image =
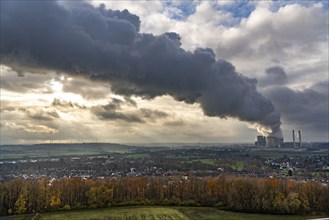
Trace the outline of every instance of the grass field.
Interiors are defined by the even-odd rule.
[[[200,159],[199,161],[205,164],[210,165],[214,165],[215,163],[215,161],[210,159]]]
[[[216,162],[212,159],[193,159],[185,161],[187,163],[198,162],[203,163],[209,165],[214,165],[215,163]]]
[[[39,214],[37,216],[33,215],[15,216],[3,218],[3,220],[30,220],[34,219],[47,220],[65,220],[63,219],[82,220],[241,220],[245,219],[252,220],[259,220],[263,219],[270,220],[300,220],[316,218],[311,216],[291,216],[273,215],[253,214],[225,211],[209,207],[121,207],[117,208],[114,208],[91,210],[71,211]]]
[[[65,219],[98,220],[104,220],[102,219],[111,220],[159,220],[166,219],[189,220],[186,216],[177,210],[172,208],[165,208],[159,207],[155,208],[133,207],[128,208],[124,207],[125,208],[117,208],[101,210],[95,210],[75,212],[55,213],[50,213],[41,215],[41,219],[48,220],[61,220]]]
[[[0,145],[0,159],[17,159],[28,158],[51,157],[79,156],[90,155],[98,155],[112,153],[126,153],[136,148],[124,145],[107,143],[80,143],[78,144],[48,144],[26,145]]]
[[[242,161],[237,161],[236,164],[231,166],[232,168],[233,169],[238,171],[242,171],[245,167],[244,162]]]

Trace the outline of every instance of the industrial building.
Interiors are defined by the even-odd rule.
[[[274,136],[269,136],[267,137],[266,138],[266,147],[270,148],[274,148],[278,147],[279,148],[283,147],[283,138],[279,138]]]
[[[274,136],[266,136],[268,137],[262,136],[257,136],[257,141],[256,139],[255,145],[258,147],[279,148],[300,148],[302,147],[302,143],[301,130],[298,130],[298,143],[296,143],[296,137],[295,130],[292,130],[292,136],[293,142],[284,142],[283,138],[281,138]]]
[[[261,147],[267,147],[272,148],[279,147],[277,148],[283,147],[283,138],[279,138],[274,136],[266,136],[268,137],[262,136],[257,136],[257,141],[255,143],[256,146]]]
[[[298,130],[298,141],[296,144],[296,135],[295,130],[292,130],[292,138],[293,142],[285,142],[284,145],[285,148],[299,148],[303,147],[302,142],[301,130]]]
[[[265,147],[266,145],[266,137],[264,136],[257,136],[257,141],[255,143],[256,146],[261,147]]]

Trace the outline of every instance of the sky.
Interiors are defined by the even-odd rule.
[[[261,134],[279,136],[283,135],[286,141],[292,141],[292,129],[301,130],[303,142],[328,141],[328,81],[328,27],[329,5],[327,1],[202,1],[183,1],[1,1],[1,43],[0,144],[21,144],[63,142],[162,143],[233,143],[254,142],[256,136]]]

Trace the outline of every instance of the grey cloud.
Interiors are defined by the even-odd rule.
[[[170,121],[163,123],[167,126],[171,126],[175,127],[184,126],[186,123],[182,120],[176,120],[174,121]]]
[[[310,61],[312,62],[318,60],[325,61],[322,65],[325,69],[328,69],[327,55],[322,54],[326,54],[328,41],[328,10],[314,2],[307,6],[300,4],[290,4],[280,7],[280,10],[271,12],[259,6],[253,11],[249,17],[244,19],[233,28],[229,28],[222,32],[218,32],[223,39],[222,41],[215,41],[209,39],[210,44],[215,48],[216,55],[232,61],[238,63],[239,67],[244,69],[251,76],[255,76],[256,69],[263,68],[271,60],[276,65],[278,61],[286,66],[289,66],[290,70],[297,68],[303,63],[312,66],[319,66],[319,64],[310,65]],[[250,63],[250,57],[252,60],[258,60],[254,63]],[[291,77],[290,80],[296,80],[296,78]],[[306,75],[313,74],[315,72],[311,72]],[[302,77],[299,73],[297,77]]]
[[[117,120],[119,119],[128,122],[137,122],[141,123],[143,122],[138,116],[126,113],[127,114],[116,111],[119,109],[121,109],[121,102],[120,105],[118,101],[116,104],[114,100],[114,104],[113,102],[108,103],[110,104],[97,106],[91,108],[91,112],[96,115],[99,119],[106,120]]]
[[[105,105],[96,106],[91,108],[91,112],[96,115],[99,119],[106,120],[120,120],[131,123],[133,122],[138,123],[154,122],[158,120],[159,119],[163,119],[168,117],[170,116],[166,113],[158,110],[146,109],[148,108],[143,108],[129,112],[121,112],[121,106],[124,102],[122,100],[116,99],[111,99],[113,100],[109,104]]]
[[[25,74],[21,72],[17,72],[17,76],[20,77],[24,77],[25,75]]]
[[[65,106],[58,109],[61,106],[52,106],[46,107],[34,106],[30,106],[23,108],[14,101],[1,100],[1,123],[2,125],[0,135],[1,143],[8,143],[31,140],[35,143],[36,140],[45,141],[53,139],[63,140],[64,139],[92,137],[94,136],[92,128],[89,128],[88,123],[81,126],[81,122],[61,120],[59,113],[67,110],[72,114],[72,107]]]
[[[121,106],[124,102],[122,100],[115,98],[113,98],[110,104],[107,105],[103,108],[110,110],[120,110],[122,109]]]
[[[99,119],[106,120],[121,120],[127,122],[144,123],[144,121],[137,115],[127,113],[123,113],[114,111],[110,111],[106,110],[105,111],[99,110],[94,110],[94,114],[96,114],[97,115]]]
[[[47,133],[58,133],[58,130],[52,128],[45,125],[35,124],[29,123],[25,124],[21,123],[8,123],[7,122],[6,127],[11,129],[20,130],[29,133],[40,133],[38,134]]]
[[[60,117],[56,111],[54,110],[45,109],[36,107],[32,107],[26,108],[12,106],[8,106],[6,107],[1,107],[1,112],[19,112],[23,113],[28,117],[34,120],[43,121],[52,121],[56,119],[60,118]]]
[[[275,133],[280,132],[280,115],[276,112],[272,103],[261,95],[256,89],[256,80],[245,77],[238,73],[232,64],[223,60],[216,60],[213,50],[200,48],[192,52],[188,52],[181,48],[180,37],[177,33],[166,33],[158,36],[139,33],[140,18],[125,11],[118,11],[106,10],[103,5],[96,8],[86,3],[71,3],[66,8],[53,1],[31,2],[1,1],[1,62],[16,69],[46,69],[66,72],[70,74],[85,76],[100,82],[110,82],[112,91],[118,94],[129,97],[133,95],[149,98],[165,95],[169,95],[180,101],[188,103],[199,103],[206,115],[216,117],[232,117],[271,129]],[[141,122],[138,118],[133,115],[128,116],[104,107],[95,111],[102,118],[119,118],[126,121]]]
[[[81,77],[75,77],[74,80],[65,80],[63,83],[63,92],[65,92],[79,94],[86,99],[91,100],[105,98],[103,97],[110,93],[110,87],[108,83],[98,82],[96,83]]]
[[[326,95],[328,96],[329,85],[329,81],[322,81],[324,82],[319,82],[315,84],[311,87],[311,89],[320,94]]]
[[[141,108],[140,110],[140,114],[145,118],[150,120],[154,120],[154,121],[158,119],[167,118],[169,115],[167,113],[157,110],[153,110],[145,108]]]
[[[39,75],[28,73],[24,73],[19,71],[15,73],[13,70],[9,69],[2,69],[1,72],[1,88],[10,91],[23,93],[26,92],[30,92],[36,90],[40,90],[40,92],[45,93],[49,93],[51,92],[51,88],[47,87],[46,82],[50,80],[52,80],[51,79],[50,75],[37,74]]]
[[[265,91],[266,95],[271,98],[280,112],[282,112],[284,120],[288,123],[296,124],[302,127],[307,127],[314,130],[319,131],[328,131],[328,108],[329,104],[328,89],[328,81],[316,83],[313,87],[300,91],[295,91],[286,87],[274,87]]]
[[[43,115],[35,114],[33,115],[29,115],[30,118],[36,120],[40,120],[45,121],[54,120],[54,118],[59,118],[58,114],[57,116],[55,115],[41,114]]]
[[[26,120],[22,123],[10,123],[9,121],[3,120],[2,122],[3,126],[1,129],[1,143],[10,143],[14,140],[19,141],[23,140],[24,142],[29,140],[33,143],[38,140],[42,142],[53,140],[67,140],[76,139],[93,138],[93,130],[88,128],[87,126],[81,126],[80,123],[72,122],[61,122],[59,126],[55,124],[47,122],[40,124],[36,124],[32,121]]]
[[[81,105],[77,103],[73,103],[73,102],[60,99],[56,98],[55,98],[52,103],[52,106],[57,107],[70,108],[83,109],[87,108],[83,105]]]
[[[260,78],[259,81],[259,85],[262,87],[277,85],[284,85],[286,84],[288,80],[287,75],[285,71],[282,67],[278,66],[272,66],[274,67],[267,68],[265,71],[265,76]]]
[[[132,99],[131,97],[125,96],[124,98],[127,104],[128,104],[132,106],[137,107],[137,102]]]
[[[0,112],[5,111],[9,109],[9,112],[12,107],[11,102],[7,100],[4,100],[0,99]]]
[[[28,118],[29,116],[31,119],[45,121],[51,121],[55,119],[59,119],[60,117],[56,111],[34,111],[36,112],[27,111]]]

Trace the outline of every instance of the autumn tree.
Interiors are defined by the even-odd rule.
[[[15,203],[15,207],[17,215],[18,214],[22,214],[26,212],[27,208],[26,209],[27,199],[27,190],[26,188],[22,188],[22,190],[19,195]]]
[[[102,208],[107,207],[111,205],[110,203],[112,200],[113,190],[105,187],[104,185],[100,185],[98,186],[94,186],[89,189],[86,193],[88,203],[89,207],[94,208]]]
[[[160,205],[191,205],[224,206],[232,210],[278,214],[298,214],[312,211],[329,213],[329,186],[315,182],[302,182],[290,179],[237,177],[224,175],[216,177],[196,177],[191,175],[183,178],[179,176],[163,177],[136,177],[106,178],[102,180],[96,180],[76,178],[68,178],[56,180],[50,180],[44,178],[33,180],[14,179],[0,184],[0,211],[1,215],[41,212],[60,209],[70,209],[87,207],[100,208],[118,204],[135,205],[149,204]]]

